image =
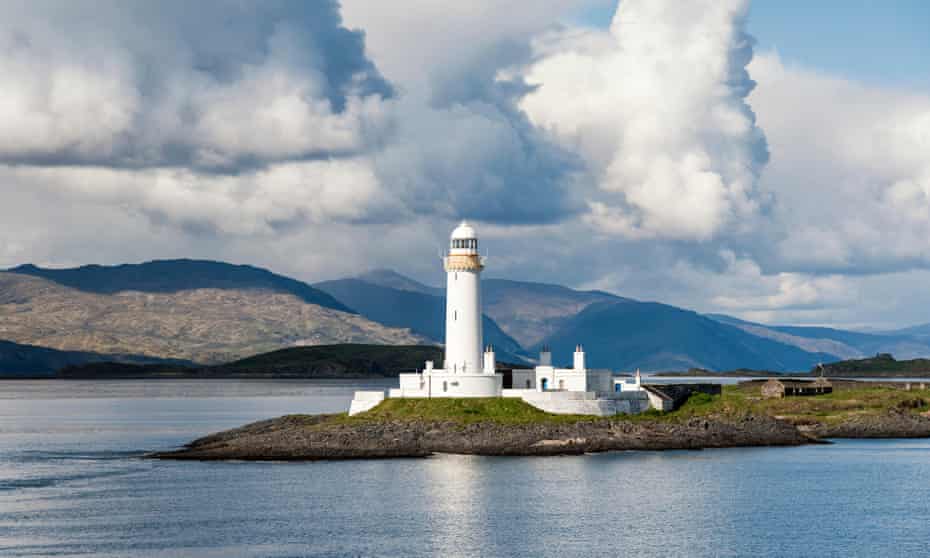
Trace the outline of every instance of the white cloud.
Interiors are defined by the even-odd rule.
[[[279,2],[248,4],[223,2],[186,9],[178,3],[106,2],[94,6],[98,26],[86,29],[81,13],[89,4],[53,5],[40,1],[27,7],[12,3],[0,8],[0,118],[0,160],[11,163],[108,165],[134,168],[185,165],[205,170],[235,171],[244,166],[362,152],[388,127],[389,118],[383,105],[391,90],[365,56],[360,35],[341,27],[337,4],[327,1],[301,7]]]
[[[369,0],[342,0],[343,12],[347,25],[365,30],[368,50],[385,74],[398,82],[405,95],[428,95],[431,82],[473,63],[489,46],[503,41],[517,43],[554,24],[580,7],[596,3],[600,0],[511,0],[504,4],[499,0],[474,0],[450,2],[431,0],[397,0],[390,2],[373,2]],[[490,65],[496,61],[484,60]]]
[[[930,95],[865,85],[783,63],[774,53],[759,56],[749,68],[760,86],[749,98],[770,141],[772,160],[763,178],[763,185],[779,195],[772,217],[780,233],[772,241],[778,249],[767,256],[761,246],[759,252],[767,267],[811,271],[871,273],[930,266],[930,132]]]
[[[727,230],[739,230],[743,219],[751,219],[760,206],[755,182],[767,156],[764,139],[744,98],[754,85],[744,70],[752,55],[751,39],[744,32],[746,1],[677,2],[628,0],[620,4],[609,32],[574,29],[553,34],[537,42],[538,60],[525,70],[525,80],[535,88],[519,103],[534,123],[550,131],[562,144],[583,153],[596,175],[599,191],[592,196],[590,222],[606,233],[635,237],[656,237],[708,240]]]
[[[295,224],[316,224],[377,221],[379,217],[394,219],[404,210],[383,190],[366,161],[349,159],[283,163],[268,168],[235,175],[198,174],[186,168],[165,168],[142,170],[113,169],[102,167],[0,167],[0,181],[25,189],[49,189],[123,207],[147,216],[159,223],[177,225],[193,231],[206,231],[236,235],[270,235]]]
[[[855,293],[848,279],[838,275],[820,276],[784,272],[768,275],[763,274],[758,264],[753,261],[725,251],[721,255],[727,266],[714,278],[717,294],[711,300],[712,305],[725,311],[735,311],[746,315],[753,312],[785,312],[808,309],[820,310],[826,307],[834,307],[853,302]]]

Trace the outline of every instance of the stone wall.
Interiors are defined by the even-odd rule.
[[[643,387],[647,390],[652,392],[660,397],[664,396],[671,400],[672,404],[671,409],[663,409],[666,410],[673,410],[677,409],[687,401],[693,393],[705,393],[709,395],[720,395],[723,387],[719,384],[704,383],[698,384],[689,384],[652,384]]]

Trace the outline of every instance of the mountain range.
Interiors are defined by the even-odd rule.
[[[444,337],[444,289],[413,280],[392,270],[375,270],[358,276],[321,282],[312,285],[255,267],[194,260],[167,260],[138,264],[114,266],[90,266],[61,270],[26,265],[0,272],[0,340],[92,355],[133,355],[147,359],[166,358],[213,365],[293,346],[355,343],[397,345],[440,344]],[[650,371],[702,368],[713,370],[748,368],[782,371],[808,370],[818,363],[890,353],[900,358],[930,357],[930,325],[883,333],[865,333],[826,328],[763,325],[716,314],[705,315],[655,302],[643,302],[605,292],[576,290],[558,285],[490,278],[482,281],[485,341],[494,345],[500,360],[529,363],[543,346],[551,346],[556,364],[568,364],[575,344],[585,345],[590,367]]]
[[[61,350],[111,354],[127,354],[192,361],[203,364],[218,364],[290,346],[353,343],[416,345],[431,341],[406,329],[388,327],[358,314],[310,285],[267,273],[239,275],[240,267],[208,262],[173,261],[107,268],[96,266],[75,269],[60,275],[29,266],[0,273],[0,339]],[[84,273],[108,283],[105,289],[95,287]],[[225,281],[216,280],[224,266],[231,272]],[[115,277],[108,278],[105,270],[112,269]],[[198,272],[209,268],[207,275]]]

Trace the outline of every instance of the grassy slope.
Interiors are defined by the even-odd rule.
[[[388,399],[370,411],[347,419],[351,421],[392,421],[396,420],[417,421],[455,422],[463,424],[488,421],[505,424],[512,424],[546,422],[573,422],[581,420],[593,420],[591,416],[553,415],[540,410],[518,399],[504,398],[437,398],[433,399]]]
[[[620,421],[683,421],[696,417],[740,417],[748,415],[766,415],[784,418],[798,424],[817,422],[839,422],[857,415],[883,415],[895,409],[905,412],[926,412],[930,407],[930,390],[907,391],[884,387],[858,387],[850,389],[840,389],[831,394],[809,397],[797,397],[781,399],[760,399],[760,385],[745,384],[740,386],[725,386],[721,396],[697,394],[678,410],[667,413],[652,411],[633,416],[619,415],[609,419]],[[353,417],[340,415],[340,420],[350,422],[391,421],[395,420],[453,422],[465,424],[486,421],[507,424],[543,422],[549,423],[599,420],[595,416],[553,415],[537,409],[518,399],[451,399],[439,398],[435,399],[388,399],[370,411]]]
[[[724,397],[730,405],[754,414],[766,414],[787,419],[796,424],[802,424],[818,422],[827,423],[838,423],[857,416],[877,416],[886,414],[893,410],[918,413],[929,411],[930,390],[916,390],[908,391],[887,387],[860,386],[836,389],[832,394],[803,397],[792,397],[781,399],[760,399],[760,385],[745,385],[739,386],[730,386],[724,393]]]

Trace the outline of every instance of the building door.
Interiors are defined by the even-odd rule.
[[[548,387],[548,380],[547,378],[543,378],[541,381],[541,389],[544,391],[546,391]]]

